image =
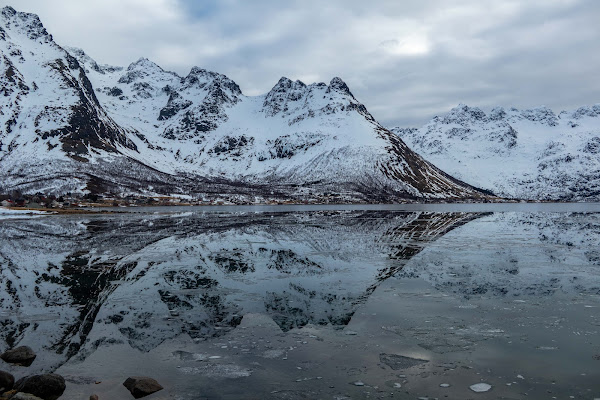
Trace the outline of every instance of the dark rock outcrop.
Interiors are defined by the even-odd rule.
[[[164,388],[155,380],[151,378],[147,377],[129,377],[123,384],[130,392],[136,399],[144,397],[159,391]]]
[[[22,378],[15,384],[15,389],[19,392],[32,394],[44,400],[56,400],[64,393],[66,386],[64,378],[57,374],[44,374],[42,375],[35,375]]]

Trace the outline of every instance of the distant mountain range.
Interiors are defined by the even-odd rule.
[[[267,95],[245,96],[236,83],[225,75],[194,67],[186,77],[167,71],[144,57],[125,68],[99,64],[80,49],[64,48],[55,43],[36,15],[4,7],[0,15],[0,135],[0,193],[15,190],[51,194],[92,192],[126,195],[180,194],[203,198],[221,198],[254,201],[273,199],[300,201],[377,201],[486,199],[490,195],[448,175],[415,153],[397,136],[379,124],[338,77],[328,83],[305,84],[282,77]]]
[[[539,200],[582,201],[600,201],[600,104],[583,107],[573,111],[563,111],[557,114],[545,107],[526,110],[495,108],[488,114],[478,108],[460,104],[444,116],[434,118],[422,128],[391,128],[412,149],[453,176],[504,197]]]

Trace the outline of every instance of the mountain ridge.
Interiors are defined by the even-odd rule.
[[[600,104],[579,107],[575,110],[556,113],[544,106],[526,109],[495,107],[487,114],[479,108],[460,104],[445,115],[435,117],[421,128],[404,128],[396,127],[391,129],[415,151],[452,175],[475,186],[491,191],[500,196],[532,200],[567,201],[598,201],[600,194]]]

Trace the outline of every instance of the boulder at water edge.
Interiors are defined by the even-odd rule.
[[[22,366],[30,366],[36,358],[36,354],[30,347],[26,346],[22,346],[9,350],[0,355],[0,358],[6,362],[9,363]]]
[[[66,386],[64,378],[57,374],[46,374],[42,375],[35,375],[22,378],[18,380],[14,387],[19,392],[32,394],[44,400],[56,400],[62,395],[65,390]]]
[[[136,399],[144,397],[156,392],[162,390],[163,388],[157,381],[151,378],[147,377],[129,377],[123,384],[130,392]]]

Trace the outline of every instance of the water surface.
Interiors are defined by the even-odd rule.
[[[124,399],[131,397],[120,384],[130,375],[152,375],[166,388],[148,399],[257,398],[488,398],[600,398],[600,206],[589,204],[552,204],[363,206],[312,206],[131,208],[119,215],[55,216],[33,219],[0,221],[0,350],[19,345],[31,345],[39,354],[34,364],[26,369],[2,365],[19,377],[29,373],[57,371],[69,380],[64,399],[80,399],[95,393],[101,398]],[[490,383],[493,390],[483,394],[471,393],[469,386],[478,382]]]

